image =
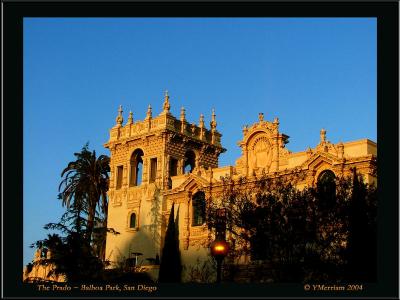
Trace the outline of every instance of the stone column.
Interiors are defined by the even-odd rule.
[[[143,163],[142,178],[142,183],[147,183],[148,181],[148,176],[147,176],[149,172],[148,167],[149,167],[149,163],[148,160],[149,160],[147,156],[142,156]]]
[[[190,234],[190,208],[191,192],[188,192],[186,195],[186,209],[184,221],[184,230],[183,234],[184,238],[183,246],[185,250],[187,250],[189,246]]]
[[[177,165],[178,170],[177,171],[177,175],[182,175],[183,173],[183,160],[185,159],[179,159]]]
[[[244,160],[245,175],[248,176],[249,174],[248,158],[248,152],[247,145],[245,145],[244,148],[243,152]]]
[[[170,175],[170,154],[169,156],[168,154],[164,156],[164,162],[163,167],[164,165],[165,171],[163,172],[163,176],[165,176],[163,182],[164,180],[164,187],[168,187],[168,182]]]
[[[275,172],[279,170],[279,149],[280,145],[279,138],[277,135],[273,140],[273,147],[272,152],[273,150],[272,157],[272,162],[271,171],[273,171]]]
[[[164,155],[160,155],[156,157],[157,159],[156,177],[156,182],[158,182],[161,186],[161,188],[164,188],[163,175],[164,157]]]

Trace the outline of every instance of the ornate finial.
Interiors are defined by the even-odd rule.
[[[133,124],[133,114],[131,110],[129,113],[129,115],[128,119],[127,124]]]
[[[279,118],[277,117],[275,117],[273,123],[275,124],[279,124]]]
[[[244,125],[243,129],[242,129],[244,137],[247,133],[248,131],[248,126],[246,125]]]
[[[123,105],[120,105],[118,111],[118,115],[116,119],[117,126],[118,125],[120,125],[121,126],[123,122],[122,111],[123,113],[122,106]]]
[[[204,128],[205,124],[204,123],[204,115],[202,114],[200,114],[199,125],[200,128]]]
[[[338,154],[339,158],[343,158],[344,156],[344,145],[341,140],[338,144],[338,150],[339,150]]]
[[[199,123],[200,133],[199,137],[202,141],[203,140],[205,136],[204,127],[205,129],[204,116],[203,114],[200,114],[200,118]]]
[[[264,120],[264,114],[263,113],[259,113],[259,116],[258,117],[260,122],[263,122]]]
[[[182,105],[180,114],[181,128],[181,133],[184,133],[185,131],[185,109]]]
[[[150,104],[149,103],[148,109],[146,115],[146,119],[152,118],[152,109]]]
[[[322,128],[320,132],[320,142],[322,143],[326,142],[326,130]]]
[[[185,121],[185,109],[182,105],[180,115],[180,119],[182,122]]]
[[[211,129],[215,129],[217,125],[216,118],[215,110],[213,107],[212,112],[212,116],[210,124]]]
[[[193,122],[191,125],[191,131],[194,136],[196,129],[196,126]]]
[[[167,89],[165,92],[163,107],[163,111],[165,112],[169,112],[170,108],[169,97]]]

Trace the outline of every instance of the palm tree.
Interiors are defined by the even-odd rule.
[[[96,208],[99,207],[104,227],[106,227],[107,221],[107,213],[108,207],[107,192],[108,188],[110,167],[109,166],[110,158],[105,155],[101,155],[96,159],[96,151],[89,152],[87,143],[80,152],[74,154],[77,160],[69,162],[67,167],[61,172],[61,177],[64,177],[59,186],[59,197],[62,201],[62,205],[68,207],[73,206],[77,211],[77,219],[80,219],[80,214],[87,214],[86,231],[86,238],[90,243],[95,223],[96,212]],[[79,224],[78,228],[82,227]]]

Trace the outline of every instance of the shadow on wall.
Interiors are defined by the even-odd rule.
[[[124,232],[123,236],[120,236],[116,239],[121,239],[121,243],[116,243],[116,245],[112,251],[116,251],[119,253],[110,256],[118,258],[110,263],[118,267],[125,264],[128,258],[131,262],[134,257],[135,259],[135,264],[139,265],[149,265],[154,264],[160,255],[161,227],[162,222],[161,205],[162,201],[159,188],[155,187],[154,193],[150,208],[144,220],[148,220],[147,224],[140,225],[139,229],[134,232]],[[144,212],[146,213],[147,208]]]
[[[123,243],[119,243],[119,247],[115,246],[113,250],[119,252],[113,257],[116,257],[115,261],[110,262],[113,267],[121,268],[125,266],[129,259],[130,261],[135,258],[135,265],[137,256],[137,266],[153,264],[156,259],[156,256],[159,255],[155,246],[152,238],[152,234],[149,228],[141,228],[136,232],[132,233],[132,238],[125,238]]]

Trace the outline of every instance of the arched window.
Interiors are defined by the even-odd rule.
[[[142,180],[143,165],[143,161],[142,156],[144,155],[142,150],[141,149],[137,149],[132,153],[130,161],[130,177],[129,186],[137,186],[141,184]]]
[[[129,228],[136,228],[136,215],[135,213],[131,213],[129,221]]]
[[[321,204],[322,205],[327,207],[325,208],[329,208],[336,204],[336,184],[335,180],[336,178],[334,172],[330,170],[323,170],[318,177],[317,184],[317,190]]]
[[[195,167],[195,155],[193,151],[189,150],[188,150],[185,155],[184,168],[184,170],[183,170],[185,174],[190,173],[192,172]]]
[[[192,201],[192,217],[193,215],[192,222],[192,226],[197,226],[201,225],[205,223],[206,205],[205,196],[204,192],[198,192],[193,196]]]
[[[335,184],[335,175],[333,171],[329,170],[323,170],[318,177],[317,184],[321,185],[322,184],[327,184],[331,185]]]

